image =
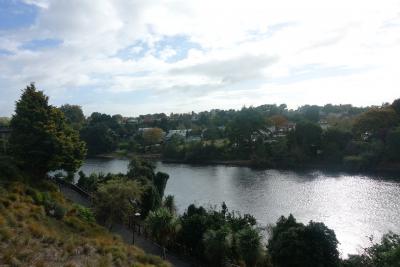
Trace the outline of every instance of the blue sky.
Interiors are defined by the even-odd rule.
[[[96,0],[96,4],[89,0],[0,0],[0,116],[10,116],[22,89],[32,81],[50,97],[51,104],[58,105],[66,103],[81,105],[86,115],[95,111],[133,116],[145,113],[198,111],[215,108],[225,109],[269,103],[286,103],[292,108],[306,104],[349,103],[356,105],[377,105],[399,98],[400,78],[398,74],[400,56],[400,0],[376,1],[372,0],[332,1],[303,0],[261,1],[254,0],[240,1],[219,0],[165,1]]]

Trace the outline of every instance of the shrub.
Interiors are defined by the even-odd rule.
[[[66,213],[66,208],[65,208],[61,205],[57,203],[55,203],[54,206],[54,217],[57,219],[62,220]]]
[[[93,213],[91,209],[81,206],[82,205],[75,204],[74,207],[76,209],[78,217],[85,221],[90,223],[94,223],[96,222],[94,213]]]

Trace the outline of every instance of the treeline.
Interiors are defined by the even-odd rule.
[[[330,118],[325,112],[320,112],[326,107],[302,107],[294,113],[281,110],[276,114],[269,116],[260,107],[254,108],[245,108],[235,113],[231,120],[227,122],[224,132],[214,130],[214,134],[206,136],[201,142],[188,143],[180,138],[173,138],[163,146],[163,157],[190,162],[204,162],[215,160],[250,160],[254,166],[288,168],[308,166],[332,166],[353,171],[372,170],[389,168],[400,169],[400,129],[400,100],[396,100],[391,104],[385,104],[379,107],[374,107],[363,109],[354,108],[341,110],[341,107],[332,108],[337,114]],[[321,114],[325,114],[322,120]]]
[[[354,107],[350,105],[303,106],[295,110],[290,110],[284,105],[265,105],[234,110],[215,110],[197,113],[179,114],[158,114],[146,115],[130,120],[119,115],[108,115],[94,112],[89,118],[84,117],[80,107],[67,105],[60,107],[67,119],[80,133],[81,138],[86,142],[89,155],[94,155],[118,151],[125,154],[161,153],[164,159],[177,160],[185,162],[197,162],[245,160],[258,167],[279,168],[291,168],[309,166],[335,167],[351,171],[358,171],[382,169],[400,170],[400,127],[400,100],[395,100],[392,104],[363,108]],[[186,130],[184,135],[175,134],[167,138],[163,137],[171,130]]]
[[[111,229],[116,222],[126,223],[132,215],[139,213],[147,231],[153,239],[165,248],[186,253],[209,266],[223,266],[230,264],[245,266],[340,266],[353,267],[397,266],[400,261],[400,237],[392,233],[385,235],[381,242],[365,249],[364,254],[351,256],[348,260],[341,260],[337,249],[338,243],[334,232],[322,223],[310,222],[307,225],[297,222],[293,216],[281,217],[269,233],[267,246],[263,242],[263,231],[252,216],[247,214],[243,215],[231,211],[223,204],[220,209],[207,209],[190,205],[182,215],[177,214],[173,196],[163,196],[168,179],[168,174],[157,172],[150,162],[135,158],[131,161],[127,174],[87,175],[80,173],[78,184],[93,195],[93,210],[97,220]],[[48,98],[32,84],[23,91],[21,98],[16,104],[15,113],[10,122],[11,132],[7,153],[0,158],[0,181],[21,181],[36,187],[43,183],[50,171],[63,170],[67,172],[65,179],[71,180],[73,174],[81,165],[86,153],[85,143],[80,140],[78,132],[88,126],[76,124],[59,109],[48,104]],[[367,111],[358,117],[354,127],[362,134],[368,133],[369,143],[388,141],[398,122],[398,110],[396,103]],[[253,107],[239,112],[228,127],[235,130],[228,144],[235,150],[254,151],[253,140],[246,129],[259,122],[260,115]],[[309,145],[302,148],[307,153],[319,155],[315,147],[308,141],[324,134],[311,122],[304,122],[305,126],[298,125],[293,133],[288,135],[296,138],[296,144]],[[67,213],[54,196],[49,196],[32,191],[32,201],[42,204],[51,216],[60,219]],[[91,118],[93,125],[112,127],[114,118],[101,115]],[[78,211],[82,219],[92,217],[88,210]],[[376,117],[375,132],[369,127]],[[10,201],[2,201],[0,204],[11,206]],[[79,227],[75,218],[71,225]],[[15,202],[19,198],[14,194],[12,198]],[[80,232],[84,233],[88,228],[81,228]]]
[[[92,156],[116,152],[126,156],[149,153],[161,154],[164,159],[186,162],[199,162],[245,160],[254,166],[272,168],[291,168],[312,166],[333,167],[351,171],[386,169],[400,170],[400,114],[400,99],[391,104],[387,103],[379,106],[361,108],[348,105],[303,106],[295,110],[287,109],[286,105],[264,105],[236,110],[213,110],[196,113],[174,114],[167,115],[163,113],[142,115],[136,118],[127,118],[117,114],[113,116],[96,112],[85,118],[80,106],[67,104],[53,109],[64,115],[65,123],[76,132],[85,143],[87,155]],[[171,130],[183,130],[184,134],[170,134]],[[10,125],[9,120],[2,118],[0,125]]]

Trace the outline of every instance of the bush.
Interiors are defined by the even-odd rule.
[[[94,213],[93,213],[91,209],[87,208],[77,204],[75,204],[74,207],[75,208],[77,212],[77,216],[83,220],[90,223],[94,223],[96,222]]]
[[[60,220],[64,218],[65,215],[67,210],[61,205],[57,203],[55,203],[54,206],[54,216],[55,218]]]
[[[20,180],[22,179],[22,175],[20,170],[18,168],[10,158],[11,157],[0,156],[0,180]]]

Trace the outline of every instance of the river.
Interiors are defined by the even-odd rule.
[[[319,171],[306,171],[302,172],[271,170],[256,170],[245,167],[237,167],[216,165],[210,166],[198,166],[183,164],[167,164],[156,162],[157,171],[167,172],[170,176],[165,194],[174,195],[179,212],[183,212],[188,205],[192,203],[208,206],[219,206],[224,200],[229,209],[254,215],[262,226],[274,224],[281,215],[287,216],[291,213],[301,222],[306,223],[311,220],[324,222],[328,227],[334,230],[340,243],[339,248],[343,258],[350,253],[359,253],[362,247],[370,245],[368,236],[373,236],[375,241],[379,241],[383,233],[390,231],[400,233],[400,177],[382,177],[378,175],[352,175],[344,173],[327,173]],[[120,159],[88,159],[80,169],[88,175],[92,172],[115,173],[127,171],[128,160]]]

